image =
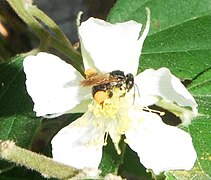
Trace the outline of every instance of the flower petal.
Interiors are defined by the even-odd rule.
[[[174,102],[178,105],[184,107],[188,107],[192,108],[193,114],[195,117],[198,113],[197,108],[197,104],[192,96],[185,87],[180,81],[180,80],[170,73],[170,71],[166,68],[161,68],[157,70],[152,69],[148,69],[141,73],[136,77],[135,78],[135,83],[137,84],[140,94],[140,99],[143,97],[148,97],[152,96],[156,97],[160,97],[166,101],[169,102],[174,103]],[[169,104],[163,107],[167,109],[168,109],[169,105]],[[151,105],[150,102],[149,105]]]
[[[130,21],[122,23],[111,24],[102,20],[93,18],[89,18],[86,22],[83,22],[79,28],[79,32],[81,43],[81,47],[85,68],[86,69],[95,67],[102,72],[110,72],[117,69],[124,71],[127,73],[131,73],[136,74],[137,70],[142,47],[144,41],[147,35],[149,30],[150,16],[148,10],[148,17],[147,24],[142,36],[139,39],[139,34],[141,30],[142,25],[134,21]]]
[[[26,84],[27,90],[29,94],[32,98],[34,102],[34,110],[37,116],[43,116],[51,114],[62,114],[69,110],[73,108],[78,104],[85,98],[88,99],[87,93],[88,94],[91,92],[90,89],[82,88],[80,86],[80,82],[83,78],[81,74],[70,65],[61,60],[60,58],[54,55],[43,52],[39,52],[36,56],[29,56],[25,58],[23,63],[24,69],[26,76]]]
[[[131,115],[134,121],[130,129],[126,134],[127,142],[132,149],[137,152],[141,163],[148,169],[152,169],[155,174],[158,174],[164,171],[171,170],[190,170],[194,165],[196,158],[197,158],[195,150],[193,146],[191,136],[184,131],[176,127],[171,126],[164,124],[159,116],[153,113],[144,112],[140,112],[134,111]]]
[[[88,168],[98,168],[99,165],[102,157],[102,148],[104,140],[104,131],[99,129],[94,126],[91,122],[89,124],[89,118],[86,113],[83,116],[68,126],[65,127],[57,133],[54,137],[51,142],[52,144],[52,152],[53,158],[54,160],[67,165],[72,166],[79,169]]]

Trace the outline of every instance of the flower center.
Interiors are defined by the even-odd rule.
[[[88,107],[89,111],[92,115],[91,122],[97,127],[95,128],[100,128],[105,134],[104,145],[108,144],[107,143],[107,139],[108,135],[109,134],[113,142],[118,154],[122,153],[119,147],[119,142],[121,138],[122,135],[130,128],[131,124],[131,120],[129,117],[128,112],[130,108],[133,104],[133,96],[130,96],[130,95],[125,88],[120,88],[114,87],[112,90],[112,97],[108,98],[101,104],[97,103],[94,99],[93,101]]]
[[[125,97],[126,91],[118,88],[114,88],[112,91],[113,94],[111,98],[107,98],[102,104],[96,103],[98,102],[93,101],[93,103],[89,105],[89,111],[93,112],[94,116],[96,117],[100,117],[112,119],[116,117],[118,113],[125,103]]]

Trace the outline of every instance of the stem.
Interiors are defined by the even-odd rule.
[[[52,35],[56,38],[60,38],[58,39],[65,44],[67,46],[71,47],[73,49],[72,45],[68,39],[65,35],[60,29],[56,23],[43,12],[35,6],[31,5],[33,6],[30,6],[28,10],[33,17],[35,17],[44,23],[45,23],[45,25],[49,27],[49,28],[54,34]]]
[[[12,141],[0,141],[0,158],[14,163],[18,165],[24,166],[29,169],[32,169],[39,172],[45,177],[51,177],[61,179],[65,179],[75,177],[81,172],[79,170],[72,167],[61,164],[54,161],[52,159],[45,156],[41,155],[38,154],[25,149],[23,149],[15,145],[16,144]]]
[[[27,9],[30,5],[31,6],[33,5],[29,3],[31,2],[25,2],[22,0],[7,0],[7,1],[9,4],[21,19],[28,25],[30,25],[30,26],[39,38],[42,39],[47,35],[46,31],[43,29],[39,22],[28,13]]]

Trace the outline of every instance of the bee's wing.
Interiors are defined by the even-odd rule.
[[[73,108],[81,102],[86,93],[90,93],[90,89],[86,88],[80,88],[80,81],[84,80],[79,72],[75,70],[72,66],[66,63],[56,56],[46,53],[41,52],[34,56],[29,56],[25,58],[23,63],[24,67],[24,71],[26,75],[26,86],[28,93],[31,97],[34,103],[34,110],[37,116],[56,115],[62,114]],[[89,92],[83,92],[87,90]]]
[[[81,86],[94,86],[102,84],[108,83],[112,81],[112,78],[109,73],[105,74],[98,74],[90,77],[82,81],[81,82]]]

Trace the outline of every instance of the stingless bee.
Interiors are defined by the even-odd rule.
[[[125,75],[123,71],[117,70],[112,71],[112,72],[104,74],[96,73],[98,72],[94,69],[89,69],[85,71],[86,79],[81,82],[81,86],[92,86],[92,93],[93,97],[97,103],[102,105],[104,101],[108,98],[110,98],[113,96],[113,92],[112,92],[114,88],[118,88],[125,91],[125,93],[130,91],[134,85],[134,76],[130,73],[129,73]]]

